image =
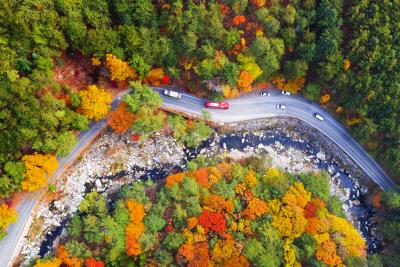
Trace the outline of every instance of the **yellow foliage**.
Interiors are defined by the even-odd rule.
[[[222,92],[224,97],[227,98],[233,98],[239,96],[239,92],[237,88],[231,88],[230,86],[223,84],[222,87]]]
[[[365,241],[351,224],[350,222],[345,219],[338,217],[334,215],[328,214],[327,216],[330,222],[331,227],[330,232],[334,234],[334,240],[335,242],[344,246],[349,254],[355,256],[365,256],[366,250],[365,252],[366,246]]]
[[[222,178],[222,176],[218,168],[214,167],[210,167],[209,169],[208,182],[209,184],[213,185],[219,182]]]
[[[251,188],[256,186],[258,182],[256,175],[254,171],[250,170],[246,175],[245,178],[245,182],[248,188]]]
[[[231,239],[227,239],[229,240],[218,240],[213,249],[211,253],[211,258],[214,262],[218,264],[222,264],[227,261],[231,258],[235,256],[239,256],[243,247],[243,244],[235,244],[235,241]]]
[[[288,190],[282,199],[282,203],[283,203],[290,206],[298,206],[302,208],[304,208],[309,201],[311,200],[311,193],[306,190],[301,182],[296,182],[295,184],[290,186]]]
[[[349,59],[345,59],[343,63],[343,69],[346,71],[350,69],[351,65],[351,61]]]
[[[111,54],[106,54],[106,60],[105,64],[111,75],[111,80],[113,80],[117,79],[121,81],[124,81],[129,78],[135,78],[136,75],[134,70],[130,67],[128,63],[119,59],[115,56]]]
[[[329,102],[331,97],[329,94],[326,94],[320,97],[320,102],[321,104],[325,104]]]
[[[94,57],[91,59],[92,65],[97,66],[101,65],[101,62],[98,58]]]
[[[40,259],[35,263],[34,267],[58,267],[62,264],[62,260],[58,258],[52,258],[54,259],[50,259],[44,260]]]
[[[37,190],[46,184],[48,180],[46,174],[52,176],[58,167],[58,161],[54,155],[46,154],[44,155],[36,153],[32,155],[26,155],[21,159],[24,163],[26,170],[24,174],[24,179],[21,184],[23,190],[33,191]]]
[[[362,122],[362,118],[352,117],[347,119],[346,118],[345,124],[350,127],[351,126],[358,124],[360,124]]]
[[[89,85],[87,89],[79,92],[79,94],[81,97],[81,104],[77,111],[85,115],[90,119],[94,119],[98,121],[106,117],[110,109],[110,104],[112,100],[110,94],[103,89],[99,88],[95,85]]]
[[[9,225],[15,222],[16,222],[18,216],[16,210],[13,209],[8,207],[7,204],[1,204],[0,207],[0,233],[5,231]]]
[[[344,111],[343,107],[339,106],[336,108],[336,113],[338,113],[338,114],[343,112]]]
[[[292,244],[292,240],[288,239],[285,239],[285,241],[283,245],[284,258],[285,264],[284,266],[286,267],[301,266],[301,264],[297,262],[296,261],[296,257],[294,249]]]

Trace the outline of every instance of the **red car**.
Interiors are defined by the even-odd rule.
[[[229,103],[219,102],[211,102],[207,101],[205,104],[206,109],[207,108],[220,109],[229,109]]]

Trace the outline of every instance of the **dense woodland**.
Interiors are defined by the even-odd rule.
[[[78,214],[74,215],[68,227],[68,235],[57,248],[54,256],[37,260],[35,267],[56,266],[63,264],[67,266],[162,266],[299,266],[337,266],[341,264],[358,267],[366,264],[365,241],[344,217],[339,198],[329,196],[329,176],[323,173],[294,176],[272,168],[266,168],[263,162],[258,159],[249,159],[240,163],[211,161],[205,167],[203,158],[188,164],[189,171],[169,175],[161,182],[156,183],[139,181],[124,187],[118,192],[115,202],[108,206],[105,197],[95,192],[88,193],[80,206]]]
[[[174,137],[189,146],[197,146],[211,131],[202,121],[186,121],[180,117],[169,116],[157,109],[162,103],[141,84],[176,85],[196,94],[217,100],[236,96],[241,93],[271,85],[303,95],[310,99],[318,101],[338,116],[350,129],[353,134],[398,181],[400,161],[399,96],[399,31],[400,3],[395,1],[294,0],[290,1],[268,0],[187,0],[139,0],[135,1],[121,0],[40,0],[10,1],[2,0],[2,11],[0,15],[0,196],[8,197],[14,192],[24,190],[33,191],[44,186],[57,166],[56,156],[66,156],[76,142],[76,132],[86,130],[90,121],[107,118],[113,96],[103,81],[108,80],[118,91],[127,88],[129,84],[137,90],[126,97],[119,107],[108,116],[108,124],[118,132],[134,131],[135,139],[145,138],[162,127],[170,128]],[[61,68],[70,61],[89,62],[89,83],[81,88],[72,88],[59,81],[54,69]],[[3,229],[16,217],[11,213],[0,225]],[[9,209],[4,203],[1,208]]]

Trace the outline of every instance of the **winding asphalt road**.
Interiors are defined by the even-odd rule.
[[[212,120],[217,123],[222,123],[235,122],[273,117],[290,117],[300,119],[324,134],[340,147],[347,155],[351,157],[358,166],[384,190],[394,190],[399,191],[399,187],[388,177],[382,169],[365,151],[347,132],[346,129],[327,112],[317,104],[309,101],[300,96],[287,96],[283,95],[277,90],[268,90],[271,96],[260,96],[258,92],[249,93],[238,98],[229,100],[230,105],[230,109],[226,110],[219,110],[207,109],[210,111]],[[26,195],[16,208],[19,214],[19,218],[17,222],[9,227],[7,236],[0,242],[0,266],[10,266],[14,258],[19,252],[19,248],[18,243],[28,225],[28,223],[31,213],[37,204],[43,192],[37,192]],[[163,88],[154,88],[154,90],[160,93],[164,100],[163,108],[194,116],[201,116],[204,109],[205,100],[182,92],[182,99],[171,98],[162,95]],[[54,177],[60,175],[65,169],[97,135],[100,131],[106,127],[105,120],[92,124],[89,130],[80,134],[76,145],[70,155],[60,160],[60,166]],[[314,117],[315,113],[319,113],[324,117],[323,121],[318,120]],[[281,104],[286,106],[285,110],[276,109],[276,104]],[[120,97],[113,101],[112,105],[115,109]]]

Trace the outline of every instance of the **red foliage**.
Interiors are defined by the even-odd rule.
[[[220,4],[220,9],[221,13],[225,15],[229,13],[230,10],[228,6],[223,4]]]
[[[101,260],[97,260],[92,257],[87,259],[86,258],[85,265],[87,267],[104,267],[105,265]]]
[[[165,74],[162,78],[160,82],[162,85],[170,84],[171,80],[170,76],[169,76]]]
[[[233,19],[233,23],[236,27],[237,26],[246,22],[246,20],[245,16],[241,15],[239,16],[235,16]]]
[[[132,139],[130,140],[136,142],[140,140],[140,135],[136,134],[132,134],[130,139]]]
[[[317,213],[320,209],[325,207],[325,205],[323,201],[319,199],[315,198],[314,198],[309,202],[308,202],[304,209],[304,216],[305,218],[309,218],[317,216]]]
[[[207,233],[210,229],[211,230],[219,234],[223,234],[223,233],[226,229],[226,222],[222,213],[219,213],[211,212],[207,210],[203,210],[202,214],[198,217],[198,222],[205,230]]]

